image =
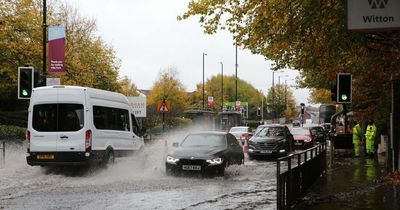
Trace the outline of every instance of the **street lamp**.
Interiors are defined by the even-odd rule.
[[[203,68],[202,83],[202,95],[203,109],[205,109],[205,92],[204,77],[204,58],[207,54],[206,53],[202,53],[203,63]]]
[[[221,66],[221,113],[223,110],[223,100],[224,96],[223,91],[223,62],[220,62]]]
[[[274,100],[275,102],[275,97],[274,82],[274,76],[275,72],[276,71],[272,70],[272,102],[271,106],[272,110],[272,114],[273,120],[276,118],[276,114],[275,105]],[[281,73],[284,71],[278,71],[275,73]]]

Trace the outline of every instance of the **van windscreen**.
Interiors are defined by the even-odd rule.
[[[34,105],[33,110],[33,118],[32,125],[35,130],[44,132],[67,131],[77,131],[84,127],[84,113],[82,104],[40,104],[38,105]]]

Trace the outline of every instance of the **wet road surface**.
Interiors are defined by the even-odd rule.
[[[25,147],[21,145],[7,146],[6,165],[0,169],[0,209],[276,209],[276,161],[246,161],[244,166],[229,166],[224,177],[218,177],[204,178],[195,176],[187,177],[171,177],[165,175],[164,156],[166,152],[164,141],[159,141],[146,147],[145,150],[130,157],[117,159],[115,164],[105,169],[81,170],[70,168],[62,168],[52,169],[27,166],[25,158]]]

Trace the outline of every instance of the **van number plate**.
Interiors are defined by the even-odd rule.
[[[201,170],[201,166],[197,165],[183,165],[182,168],[184,170],[197,170],[195,171]]]
[[[37,154],[36,158],[38,159],[45,160],[50,160],[54,159],[54,155],[52,154]]]

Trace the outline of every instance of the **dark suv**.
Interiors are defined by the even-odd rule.
[[[287,126],[283,125],[260,125],[257,129],[253,137],[249,141],[249,149],[248,154],[250,159],[259,157],[282,156],[286,155],[293,151],[294,146],[293,143],[294,142],[293,137],[289,130]]]

